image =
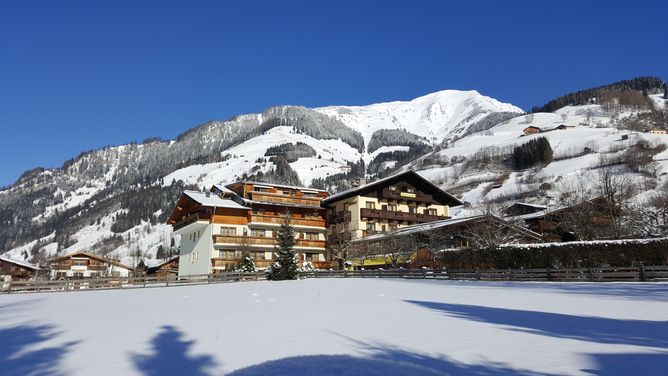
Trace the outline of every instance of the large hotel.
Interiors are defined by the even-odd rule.
[[[341,241],[352,242],[373,234],[388,232],[407,226],[450,218],[450,207],[461,205],[461,201],[437,187],[414,172],[408,171],[330,196],[327,191],[301,187],[243,181],[222,186],[214,185],[209,192],[184,191],[169,219],[175,234],[181,234],[181,244],[179,258],[179,276],[200,275],[221,272],[239,263],[244,252],[254,258],[256,267],[262,270],[273,263],[277,231],[287,216],[298,237],[295,248],[301,263],[310,263],[313,267],[324,269],[336,266],[332,261],[327,247]]]

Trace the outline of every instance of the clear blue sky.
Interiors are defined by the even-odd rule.
[[[359,104],[406,99],[443,89],[471,89],[527,109],[566,92],[642,75],[657,75],[668,80],[668,8],[665,1],[449,1],[265,1],[24,1],[0,1],[0,185],[12,184],[23,171],[39,166],[54,167],[86,150],[158,136],[167,139],[210,119],[226,119],[236,114],[262,111],[269,106],[285,104],[316,106],[335,104]]]

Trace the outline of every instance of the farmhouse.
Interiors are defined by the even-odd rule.
[[[649,129],[645,132],[647,133],[660,135],[664,135],[668,134],[668,131],[667,131],[663,129]]]
[[[84,252],[75,253],[59,257],[49,260],[48,264],[52,279],[69,278],[83,278],[106,277],[128,277],[134,270],[134,268],[123,264],[115,260]]]
[[[185,191],[181,196],[168,221],[173,227],[175,233],[181,235],[181,245],[179,257],[179,276],[200,275],[221,272],[239,264],[244,254],[253,258],[257,268],[262,269],[272,265],[274,258],[273,252],[279,227],[287,220],[298,234],[295,250],[299,255],[301,264],[308,262],[318,268],[329,268],[329,263],[326,258],[325,239],[326,235],[325,218],[325,211],[319,203],[328,196],[328,191],[293,186],[243,181],[230,184],[223,187],[214,185],[209,192]]]
[[[16,281],[27,280],[37,275],[42,269],[32,264],[22,261],[15,260],[7,257],[0,256],[0,280],[4,280],[6,281],[11,280]]]
[[[524,135],[528,135],[540,133],[542,132],[542,129],[540,127],[534,126],[529,126],[523,129],[523,133]]]

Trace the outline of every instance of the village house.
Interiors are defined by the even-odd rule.
[[[411,262],[410,267],[438,267],[438,252],[449,251],[471,248],[494,248],[502,244],[527,243],[533,243],[542,241],[541,235],[511,223],[492,215],[476,215],[467,217],[442,220],[408,226],[386,233],[380,233],[356,240],[351,243],[351,253],[355,256],[365,257],[369,255],[398,253],[410,255]]]
[[[134,268],[123,264],[116,260],[85,252],[79,252],[59,257],[49,260],[48,265],[52,279],[71,278],[77,279],[78,278],[115,277],[129,277],[134,270]]]
[[[645,132],[647,133],[660,135],[664,135],[668,134],[668,131],[667,131],[663,129],[658,129],[654,128],[656,129],[649,129]]]
[[[179,276],[193,276],[220,272],[236,266],[240,263],[244,254],[252,257],[258,270],[272,266],[275,257],[273,252],[279,227],[287,220],[297,233],[297,240],[294,248],[300,259],[300,264],[309,263],[317,268],[329,268],[330,264],[327,260],[325,242],[326,237],[325,210],[321,206],[321,200],[329,196],[327,191],[301,187],[243,181],[222,186],[214,185],[209,192],[184,191],[169,218],[168,223],[172,225],[175,234],[181,234],[181,244],[179,256]]]
[[[530,214],[547,210],[547,206],[532,204],[521,202],[517,202],[504,209],[504,214],[508,217],[512,217],[522,215]]]
[[[28,280],[36,276],[42,269],[35,265],[25,262],[2,256],[0,256],[0,281],[21,281]]]
[[[349,190],[330,196],[322,201],[322,205],[327,209],[328,223],[327,231],[328,237],[328,246],[333,253],[338,254],[340,260],[342,256],[338,250],[345,247],[347,243],[375,234],[389,232],[412,225],[443,220],[451,217],[450,208],[463,205],[460,200],[439,188],[413,171],[408,171],[366,184],[357,186]]]
[[[178,275],[179,261],[179,256],[175,256],[157,265],[153,266],[149,266],[147,269],[147,275],[163,280],[171,280],[175,279]]]
[[[523,133],[524,135],[528,135],[540,133],[542,132],[542,129],[540,127],[534,126],[529,126],[523,129]]]

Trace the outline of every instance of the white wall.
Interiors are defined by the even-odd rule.
[[[201,226],[193,226],[192,230],[182,233],[181,243],[179,257],[179,268],[178,277],[185,277],[191,275],[201,275],[210,274],[212,270],[211,262],[213,247],[213,242],[212,238],[213,234],[213,225],[209,224]],[[191,234],[199,232],[199,236],[193,242],[191,239]]]

